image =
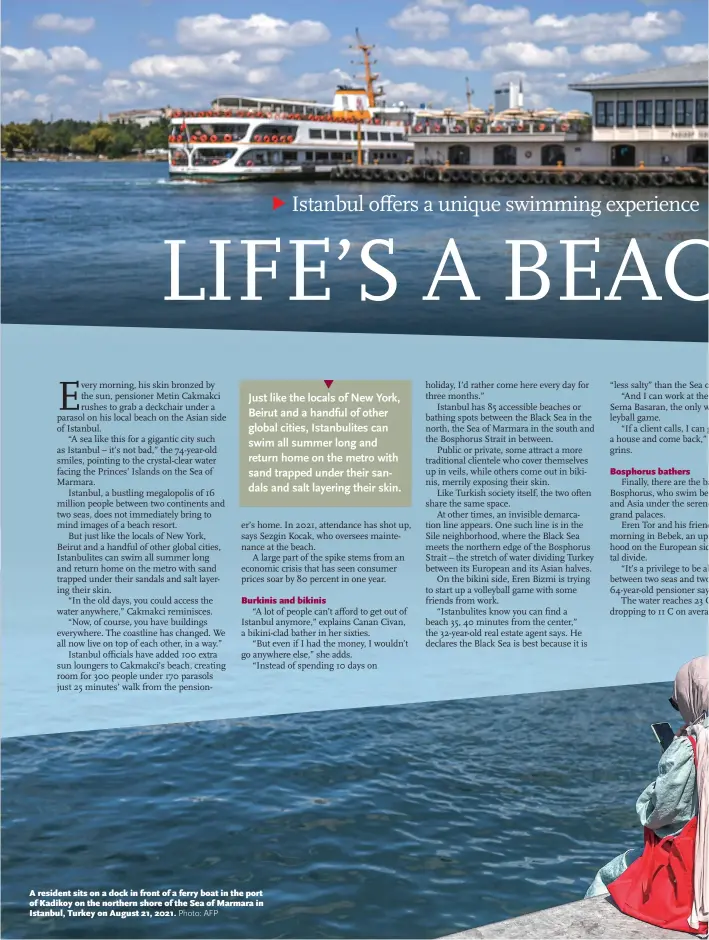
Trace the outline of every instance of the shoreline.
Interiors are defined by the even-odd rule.
[[[69,157],[62,155],[37,155],[17,157],[10,157],[3,154],[1,158],[2,162],[27,163],[121,163],[169,163],[168,156],[161,157],[130,156],[113,158],[94,156]]]

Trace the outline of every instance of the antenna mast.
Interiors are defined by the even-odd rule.
[[[350,47],[356,49],[363,54],[364,74],[364,78],[369,107],[374,107],[376,104],[376,100],[383,92],[381,88],[375,90],[374,83],[380,78],[379,74],[372,71],[372,66],[377,61],[371,58],[371,53],[375,46],[364,44],[358,28],[355,32],[357,42],[356,46]]]
[[[472,99],[473,91],[470,85],[469,79],[466,76],[465,82],[466,92],[467,108],[469,112],[472,107]]]

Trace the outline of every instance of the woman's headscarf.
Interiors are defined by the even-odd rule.
[[[688,723],[687,732],[697,741],[697,766],[696,771],[698,806],[698,823],[696,841],[694,873],[694,904],[689,923],[696,930],[700,922],[709,922],[709,730],[702,721],[709,715],[709,656],[703,656],[692,660],[681,667],[675,679],[673,697],[683,718]]]

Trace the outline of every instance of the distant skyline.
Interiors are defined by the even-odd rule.
[[[358,73],[349,47],[358,26],[366,42],[376,44],[377,67],[389,102],[459,105],[465,103],[465,78],[469,77],[475,103],[485,108],[492,102],[494,85],[510,77],[523,77],[526,106],[589,107],[588,95],[568,91],[567,84],[600,76],[706,60],[707,56],[707,4],[702,0],[538,0],[516,3],[470,3],[465,0],[378,0],[349,4],[307,0],[227,0],[4,0],[2,45],[3,121],[71,117],[94,120],[101,114],[131,108],[171,106],[200,107],[218,95],[241,93],[331,101],[335,86]]]

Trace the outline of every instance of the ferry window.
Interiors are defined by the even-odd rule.
[[[378,133],[369,131],[366,134],[366,139],[368,140],[375,141],[379,139],[378,137]]]
[[[653,108],[653,102],[649,100],[640,100],[636,102],[636,126],[641,127],[645,127],[652,126],[653,120],[652,114]]]
[[[318,151],[315,155],[315,162],[328,162],[330,155],[327,151]]]
[[[391,134],[386,132],[382,132],[380,138],[383,141],[390,141],[391,139]]]
[[[251,149],[241,155],[237,163],[239,166],[245,166],[264,165],[264,152]]]
[[[691,126],[693,123],[693,105],[694,103],[692,99],[679,99],[675,101],[675,125],[680,126]]]
[[[614,102],[601,101],[597,101],[595,107],[595,125],[601,127],[614,127]]]
[[[672,114],[673,100],[657,100],[655,103],[655,125],[659,127],[671,126],[672,122]]]
[[[294,150],[286,150],[282,152],[282,158],[284,163],[293,163],[298,161],[298,152]]]
[[[327,139],[333,140],[337,139],[337,132],[333,130],[325,130],[324,133],[324,138]]]
[[[193,154],[193,165],[198,166],[215,166],[225,162],[233,157],[234,153],[233,150],[218,148],[211,148],[207,150],[196,149]]]
[[[352,138],[352,132],[350,131],[340,131],[339,134],[339,139],[342,140],[351,140]]]
[[[318,129],[310,129],[309,134],[310,139],[322,139],[322,130]]]
[[[633,101],[617,101],[617,127],[625,127],[632,126],[633,122]]]
[[[281,124],[277,125],[259,124],[253,128],[252,139],[257,135],[264,137],[267,136],[274,141],[281,137],[296,136],[298,132],[297,126],[293,125],[285,125]]]
[[[398,132],[394,132],[393,135],[393,140],[397,140],[399,141],[403,140],[403,134]]]
[[[708,99],[696,99],[696,124],[702,126],[707,126],[708,120]]]

